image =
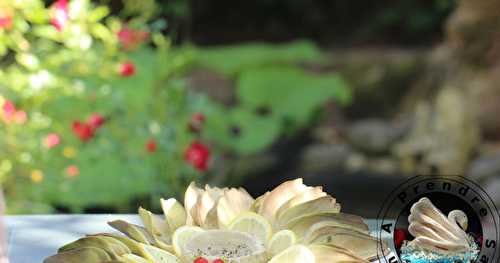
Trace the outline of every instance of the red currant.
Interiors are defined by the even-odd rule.
[[[208,260],[202,257],[199,257],[195,259],[193,263],[209,263]]]

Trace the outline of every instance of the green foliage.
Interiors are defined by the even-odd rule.
[[[7,0],[6,4],[0,4],[0,16],[5,13],[13,19],[12,26],[0,28],[0,62],[3,66],[0,70],[0,107],[11,100],[19,112],[27,112],[26,121],[7,121],[7,112],[0,113],[0,174],[1,183],[5,189],[11,212],[48,212],[52,208],[45,204],[56,204],[77,212],[88,206],[114,207],[121,211],[129,211],[127,206],[133,199],[146,198],[152,195],[179,195],[191,179],[199,174],[182,160],[185,149],[196,137],[185,129],[193,111],[192,104],[198,97],[187,91],[181,77],[185,67],[192,58],[187,52],[171,52],[170,40],[157,32],[148,29],[145,18],[152,16],[146,12],[127,22],[137,30],[148,30],[152,41],[126,51],[117,34],[124,26],[120,20],[110,15],[107,7],[94,5],[86,0],[73,0],[69,2],[69,20],[61,30],[50,24],[55,7],[46,7],[41,0],[19,1]],[[105,118],[105,122],[88,141],[82,141],[71,127],[74,121],[85,122],[92,113],[98,113]],[[126,61],[135,65],[135,73],[128,77],[121,75],[120,68]],[[55,146],[47,147],[45,140],[49,134],[56,134],[61,142]],[[145,146],[152,139],[158,146],[155,152],[148,151]],[[76,167],[79,172],[69,172],[68,167]]]
[[[336,98],[339,103],[346,105],[350,100],[350,95],[348,87],[337,74],[325,75],[315,75],[307,73],[297,68],[289,67],[279,67],[277,68],[268,68],[248,70],[241,74],[237,84],[238,88],[237,92],[242,106],[256,110],[260,107],[267,107],[279,117],[284,118],[293,119],[300,123],[304,123],[308,119],[315,108],[330,98]]]
[[[210,121],[206,130],[206,136],[215,141],[220,145],[241,154],[252,154],[265,149],[274,143],[284,135],[288,135],[308,125],[319,108],[327,101],[333,99],[341,105],[347,105],[351,99],[350,89],[340,76],[336,74],[315,74],[304,71],[298,64],[309,61],[320,63],[323,56],[317,47],[309,42],[293,42],[289,44],[278,45],[262,44],[247,44],[239,46],[223,47],[197,50],[194,62],[196,66],[215,70],[235,79],[235,91],[238,103],[236,107],[229,108],[219,105],[209,105],[203,110],[208,112]]]
[[[159,195],[179,197],[190,180],[202,178],[204,170],[186,161],[185,153],[191,143],[200,140],[212,142],[215,150],[249,154],[264,150],[285,135],[289,135],[309,124],[324,102],[333,98],[342,105],[350,102],[350,90],[340,77],[334,74],[320,75],[308,72],[298,65],[305,62],[321,61],[323,55],[314,44],[304,41],[281,45],[256,44],[200,49],[191,47],[183,48],[171,48],[171,40],[160,32],[165,22],[161,20],[151,21],[158,9],[153,0],[137,5],[137,1],[124,1],[123,15],[128,18],[126,23],[111,14],[108,7],[95,5],[90,0],[71,0],[62,21],[54,21],[57,6],[45,6],[42,0],[17,1],[9,0],[0,4],[0,18],[12,19],[12,24],[0,24],[0,140],[0,181],[6,192],[10,213],[52,212],[55,205],[78,213],[89,207],[112,207],[119,212],[129,212],[131,203],[139,199],[145,206],[155,206]],[[209,68],[235,80],[238,105],[228,108],[187,89],[185,74],[193,67]],[[82,134],[79,125],[90,123],[88,118],[96,114],[104,119],[104,123]],[[202,130],[192,131],[193,114],[200,112],[206,116]],[[52,144],[47,142],[49,135],[57,137],[59,142]],[[64,0],[56,1],[64,7]]]

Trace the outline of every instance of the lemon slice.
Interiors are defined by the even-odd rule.
[[[289,247],[290,247],[296,243],[296,236],[293,231],[289,230],[282,230],[274,234],[269,242],[268,249],[268,255],[271,257],[275,256]]]
[[[272,258],[268,263],[315,263],[315,257],[311,250],[305,246],[301,245],[295,245],[293,246],[288,248]]]
[[[170,253],[165,250],[152,246],[144,244],[141,244],[143,250],[145,255],[145,258],[150,261],[157,263],[175,263],[179,262],[179,259],[174,255]]]
[[[174,232],[174,233],[172,237],[172,244],[176,255],[181,255],[182,251],[182,249],[185,245],[192,237],[205,231],[202,228],[194,226],[184,226],[179,228]]]
[[[184,262],[193,262],[194,259],[200,256],[211,262],[215,261],[217,259],[223,259],[227,262],[234,263],[267,263],[267,258],[266,249],[257,238],[247,233],[229,230],[206,230],[204,233],[196,234],[182,247],[182,258]]]
[[[272,229],[271,225],[267,219],[262,216],[252,212],[246,212],[238,216],[229,224],[228,228],[229,230],[243,232],[252,235],[262,242],[263,245],[266,245],[271,237],[272,233]]]

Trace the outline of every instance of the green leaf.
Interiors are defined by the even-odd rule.
[[[281,127],[280,120],[270,116],[265,117],[256,115],[254,112],[246,110],[242,108],[237,108],[232,110],[224,109],[220,109],[214,113],[214,110],[209,116],[207,126],[204,130],[206,136],[214,140],[222,146],[226,148],[232,149],[241,154],[251,154],[263,150],[275,142],[281,131]]]
[[[321,104],[330,99],[334,99],[343,105],[349,103],[351,97],[350,90],[345,82],[337,74],[321,75],[316,75],[308,74],[297,68],[289,67],[267,67],[269,68],[254,69],[243,72],[238,80],[238,97],[240,101],[245,107],[253,109],[266,108],[278,116],[294,122],[301,123],[307,121],[313,111],[319,108]]]

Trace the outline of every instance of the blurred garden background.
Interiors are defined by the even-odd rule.
[[[244,185],[255,197],[288,178],[304,177],[307,184],[323,184],[350,212],[374,217],[385,195],[397,184],[415,174],[464,175],[482,184],[496,202],[500,205],[500,63],[500,0],[415,0],[345,1],[257,0],[253,1],[205,0],[1,0],[0,6],[0,179],[10,214],[53,213],[134,213],[139,205],[155,210],[159,208],[159,197],[180,196],[191,180],[216,185]]]

